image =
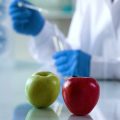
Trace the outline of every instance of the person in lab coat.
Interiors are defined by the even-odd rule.
[[[120,0],[78,0],[76,2],[76,7],[75,12],[73,16],[71,24],[67,38],[65,38],[61,31],[44,18],[41,13],[24,7],[20,8],[17,4],[18,0],[13,0],[11,4],[9,9],[14,29],[19,33],[34,36],[30,47],[33,55],[35,59],[39,61],[42,59],[41,54],[43,53],[47,55],[51,53],[55,50],[52,40],[54,36],[58,33],[60,39],[65,47],[65,50],[58,52],[54,52],[53,58],[55,61],[55,65],[59,73],[64,77],[69,76],[90,76],[98,78],[120,78],[120,49],[119,44],[120,46],[120,13],[119,15],[120,9]]]

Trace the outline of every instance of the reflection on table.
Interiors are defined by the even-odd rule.
[[[31,74],[39,69],[39,66],[37,65],[31,65],[27,63],[28,64],[21,64],[17,66],[5,69],[0,69],[0,78],[1,76],[0,83],[0,95],[2,96],[0,99],[0,120],[24,120],[27,118],[29,111],[32,111],[33,107],[29,104],[21,104],[27,102],[25,95],[25,85],[26,81]],[[92,120],[120,120],[120,82],[113,80],[115,81],[99,81],[101,89],[101,94],[99,102],[97,106],[97,110],[96,107],[90,114]],[[56,103],[55,106],[53,104],[52,108],[53,112],[58,116],[59,120],[71,120],[71,119],[75,120],[80,119],[80,116],[79,118],[75,116],[70,116],[72,115],[65,106],[59,105],[59,103]],[[46,116],[46,114],[43,115],[45,115],[43,120],[48,120],[48,118]],[[84,118],[83,120],[86,119],[86,115]],[[36,112],[34,115],[36,116]],[[60,102],[62,101],[61,99]],[[61,110],[62,108],[62,112]]]
[[[68,120],[93,120],[91,116],[90,115],[84,116],[77,116],[71,115]]]
[[[54,107],[51,107],[43,109],[39,109],[35,108],[28,104],[22,104],[20,105],[15,108],[13,119],[14,120],[60,120],[60,119],[56,112],[58,111],[55,111]],[[68,115],[68,119],[65,120],[93,120],[91,116],[90,115],[84,116],[78,116],[72,115]]]

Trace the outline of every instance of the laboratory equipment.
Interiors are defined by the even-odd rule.
[[[48,10],[43,9],[36,6],[34,6],[30,4],[25,3],[21,1],[18,2],[18,7],[24,7],[30,9],[36,10],[36,11],[48,13]]]
[[[73,6],[73,1],[71,0],[59,0],[59,1],[61,5],[60,7],[62,11],[67,12],[73,11],[74,5]]]
[[[11,56],[11,46],[12,44],[10,38],[9,36],[8,38],[9,34],[9,26],[10,28],[9,24],[10,25],[8,20],[7,9],[7,5],[8,5],[6,0],[1,0],[0,3],[0,70],[2,70],[10,65],[10,66],[12,65],[11,62],[12,62],[11,59],[12,61]]]
[[[57,51],[61,51],[65,49],[65,48],[62,42],[59,37],[59,33],[56,25],[54,26],[55,30],[54,28],[55,32],[55,35],[53,37],[53,43],[56,50]]]
[[[0,25],[0,55],[5,52],[6,48],[7,41],[5,28],[4,27]]]
[[[3,3],[3,0],[0,0],[0,57],[2,53],[3,54],[5,52],[6,48],[7,41],[6,34],[6,29],[3,23],[4,21],[5,15],[6,17],[5,11],[5,7]]]
[[[49,14],[53,15],[54,16],[58,16],[58,13],[61,17],[62,15],[66,15],[66,17],[68,17],[72,15],[70,14],[74,11],[70,10],[71,11],[68,10],[67,9],[69,8],[67,8],[65,11],[59,10],[58,9],[56,10],[52,9],[52,10],[47,9],[49,8],[44,8],[36,6],[37,5],[28,4],[24,2],[20,1],[18,1],[18,7],[23,7],[34,10],[38,11],[45,14],[45,15],[49,15]],[[67,13],[66,11],[65,13],[66,10],[67,10]],[[51,13],[52,13],[53,14],[51,14]]]
[[[73,11],[74,6],[73,5],[73,0],[39,0],[41,1],[35,0],[27,0],[30,2],[38,6],[39,7],[45,8],[51,11],[52,10],[56,10],[63,11],[67,12],[65,11],[70,12],[72,9]]]
[[[5,16],[4,12],[5,14],[5,4],[6,0],[0,0],[0,22]]]

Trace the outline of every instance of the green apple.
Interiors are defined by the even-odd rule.
[[[44,109],[40,109],[32,108],[27,114],[26,118],[24,119],[27,120],[59,120],[59,118],[55,112],[50,108]]]
[[[26,96],[29,102],[34,106],[38,108],[42,108],[50,106],[57,98],[60,91],[60,83],[59,79],[56,75],[51,72],[46,71],[44,72],[38,72],[33,74],[27,81],[25,86],[25,90]]]

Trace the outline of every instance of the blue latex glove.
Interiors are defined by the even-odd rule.
[[[22,34],[35,36],[40,32],[41,32],[42,29],[45,23],[45,20],[41,14],[37,11],[33,10],[23,7],[18,7],[17,3],[19,3],[17,2],[21,0],[13,0],[9,8],[9,12],[11,16],[13,24],[13,28],[19,33],[23,33]],[[22,1],[28,4],[31,4],[23,0]]]
[[[90,63],[91,59],[90,55],[87,54],[79,50],[64,50],[66,51],[62,51],[55,53],[56,54],[52,57],[55,59],[55,64],[57,68],[57,71],[62,74],[63,77],[78,76],[88,77],[90,72]]]

